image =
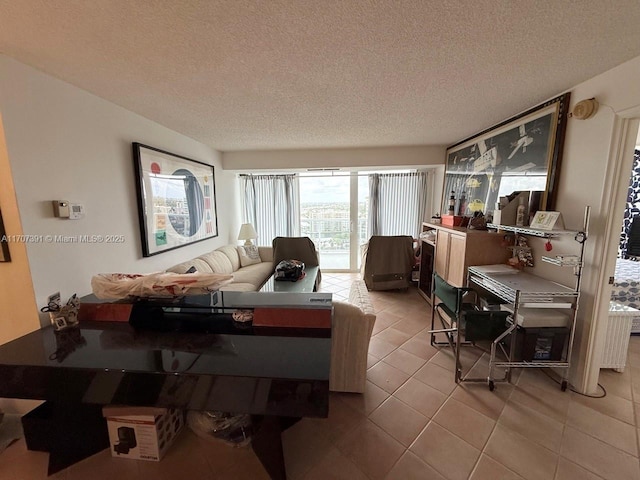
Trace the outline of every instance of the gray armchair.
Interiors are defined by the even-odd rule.
[[[373,290],[407,289],[410,285],[412,268],[415,262],[413,246],[413,238],[409,236],[372,236],[369,240],[364,260],[363,277],[368,289]]]
[[[315,245],[309,237],[277,237],[272,240],[273,252],[273,261],[274,268],[280,261],[294,259],[302,261],[307,266],[319,266],[319,260]],[[321,272],[319,268],[316,280],[316,290],[319,286],[321,281]]]

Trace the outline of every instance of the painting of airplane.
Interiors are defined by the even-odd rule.
[[[533,138],[527,134],[526,129],[524,124],[519,126],[519,130],[520,136],[519,140],[513,145],[514,149],[508,157],[510,160],[522,147],[522,152],[525,153],[527,147],[533,142]]]
[[[473,166],[475,172],[479,172],[484,171],[490,168],[495,168],[500,162],[497,151],[496,145],[491,148],[487,149],[485,141],[481,139],[477,144],[480,154],[480,156],[475,161]]]

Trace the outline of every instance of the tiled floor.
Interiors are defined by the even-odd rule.
[[[452,357],[447,349],[437,350],[429,345],[426,329],[429,318],[429,306],[413,288],[406,292],[370,292],[377,313],[377,320],[370,348],[368,380],[366,394],[332,394],[329,419],[304,419],[284,433],[284,447],[289,477],[295,480],[359,479],[396,479],[551,480],[640,479],[639,451],[640,399],[640,337],[631,337],[628,366],[622,374],[603,369],[600,383],[607,389],[607,397],[599,399],[586,398],[571,392],[561,392],[558,386],[541,371],[532,369],[522,370],[512,385],[500,383],[492,393],[482,384],[456,385],[453,381]],[[160,463],[112,459],[108,449],[51,477],[68,480],[131,479],[264,479],[268,477],[250,448],[233,449],[214,441],[201,439],[185,430]],[[0,480],[45,479],[47,454],[27,451],[23,441],[8,448],[0,457]],[[333,291],[335,300],[345,299],[353,276],[348,274],[323,274],[323,291]],[[466,349],[463,362],[480,372],[486,365],[487,359]]]

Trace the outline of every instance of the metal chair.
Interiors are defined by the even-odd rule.
[[[460,360],[460,349],[463,345],[480,346],[475,343],[484,340],[492,342],[506,329],[505,325],[506,319],[510,313],[506,311],[480,311],[476,305],[478,298],[477,292],[473,288],[463,287],[456,287],[449,284],[435,272],[433,277],[431,330],[429,332],[431,336],[431,346],[450,346],[455,356],[455,379],[456,383],[463,381],[487,381],[487,378],[465,378],[462,373],[462,366]],[[444,334],[447,342],[436,342],[435,335],[439,333]],[[465,302],[465,296],[473,294],[474,303]],[[442,328],[435,328],[436,315],[440,321]]]

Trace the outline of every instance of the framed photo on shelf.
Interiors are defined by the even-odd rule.
[[[455,212],[460,215],[473,215],[474,211],[493,212],[501,196],[507,196],[516,191],[532,191],[532,198],[539,198],[539,205],[531,205],[542,210],[553,210],[564,142],[570,93],[566,93],[451,146],[446,150],[445,178],[441,211],[445,212],[452,196],[456,202]]]
[[[534,229],[549,231],[556,229],[564,229],[564,224],[560,212],[554,211],[537,211],[534,216],[530,224],[529,228]]]
[[[133,155],[135,165],[138,209],[143,255],[146,257],[218,236],[218,230],[216,204],[214,167],[204,163],[139,143],[133,143]]]

